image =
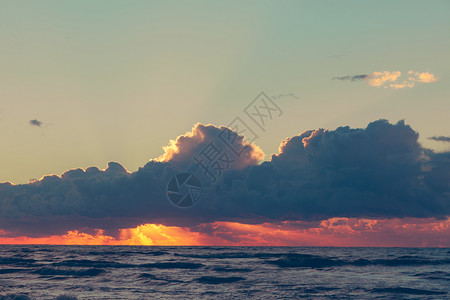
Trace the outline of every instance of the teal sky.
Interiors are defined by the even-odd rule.
[[[162,153],[162,145],[191,129],[195,123],[229,124],[261,90],[272,96],[293,93],[300,98],[284,97],[276,101],[285,113],[278,119],[274,120],[256,142],[266,152],[266,158],[276,151],[281,140],[309,129],[324,128],[334,129],[339,126],[365,127],[369,122],[382,118],[395,122],[403,119],[419,132],[423,145],[438,150],[448,150],[448,144],[426,140],[432,135],[450,136],[450,1],[146,1],[3,1],[0,5],[0,181],[24,183],[47,174],[59,174],[71,168],[95,166],[105,168],[108,161],[118,161],[131,172]],[[369,86],[365,81],[332,81],[333,77],[397,70],[405,74],[410,70],[433,73],[440,81],[431,83],[418,83],[412,88],[394,89]],[[28,124],[33,118],[44,123],[39,127]]]

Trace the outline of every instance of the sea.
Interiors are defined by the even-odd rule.
[[[57,299],[61,300],[78,299],[298,299],[450,299],[450,248],[348,248],[326,247],[173,247],[151,246],[94,246],[0,245],[0,299]]]

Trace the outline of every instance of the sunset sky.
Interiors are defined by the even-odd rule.
[[[0,195],[0,243],[160,245],[431,246],[450,246],[450,59],[450,1],[346,1],[346,5],[336,1],[109,1],[0,1]],[[204,192],[199,204],[187,209],[175,208],[166,197],[167,183],[173,175],[190,169],[196,156],[212,141],[220,143],[219,135],[238,116],[256,133],[242,144],[246,149],[215,182],[202,181]],[[272,118],[260,127],[245,110],[258,95],[267,95],[275,105]]]

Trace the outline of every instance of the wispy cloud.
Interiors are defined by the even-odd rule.
[[[431,137],[428,139],[432,140],[444,142],[450,142],[450,137],[444,136],[435,136]]]
[[[32,119],[34,120],[30,120],[29,123],[30,125],[40,127],[43,125],[43,122],[40,121],[36,119]]]
[[[333,80],[343,80],[341,81],[347,80],[354,81],[366,79],[370,77],[370,75],[364,74],[360,74],[362,75],[357,75],[349,76],[351,75],[336,77],[334,77]]]
[[[371,74],[352,75],[340,76],[332,78],[333,80],[337,79],[343,81],[347,80],[350,81],[354,81],[365,80],[370,86],[396,89],[409,88],[415,87],[417,83],[430,83],[437,82],[438,78],[432,73],[428,72],[419,72],[411,70],[407,72],[407,78],[402,78],[402,72],[397,70],[398,71],[376,71]]]

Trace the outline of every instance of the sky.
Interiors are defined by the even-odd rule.
[[[0,181],[0,187],[0,243],[208,244],[347,245],[415,245],[450,246],[449,152],[450,104],[450,1],[244,1],[7,1],[0,1]],[[231,125],[237,117],[243,119],[254,133],[243,156],[219,179],[214,192],[205,195],[198,205],[184,211],[172,206],[163,193],[172,174],[188,169],[203,147],[216,138],[222,127]],[[267,96],[266,103],[276,104],[273,116],[262,128],[245,112],[260,95]],[[271,234],[275,229],[280,234],[277,238]],[[266,187],[258,184],[270,180]]]

